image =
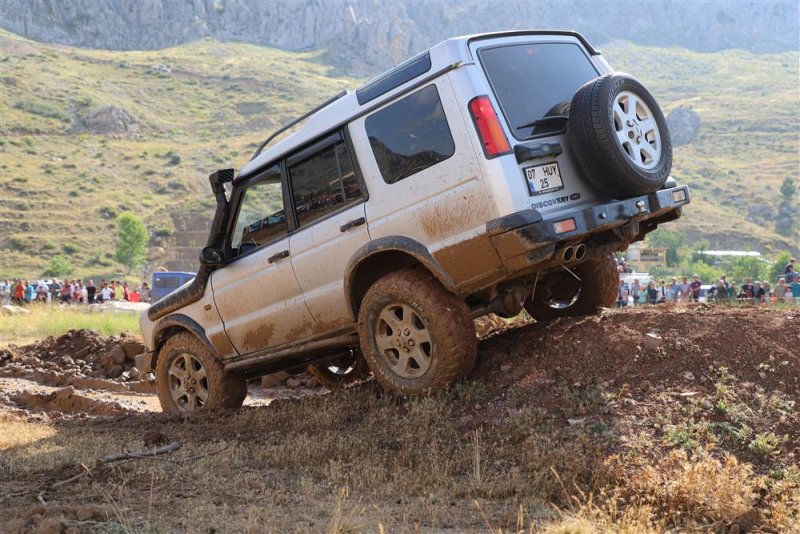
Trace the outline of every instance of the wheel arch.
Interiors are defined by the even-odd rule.
[[[181,332],[188,332],[197,338],[208,347],[212,354],[217,354],[207,337],[205,331],[201,325],[186,315],[180,314],[171,314],[159,320],[154,330],[153,338],[154,340],[154,354],[151,367],[155,368],[161,348],[170,337]]]
[[[428,250],[424,245],[413,239],[402,236],[388,236],[371,241],[356,251],[349,261],[345,271],[344,291],[350,313],[357,318],[361,302],[369,287],[383,276],[391,272],[412,267],[418,266],[428,271],[445,287],[450,291],[454,288],[455,282]]]

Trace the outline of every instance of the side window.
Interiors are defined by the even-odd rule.
[[[280,238],[288,233],[288,227],[286,215],[283,204],[280,169],[276,166],[247,186],[241,198],[236,220],[231,237],[231,248],[234,255],[241,255],[257,247]]]
[[[385,183],[392,184],[445,160],[452,156],[455,150],[454,143],[435,84],[431,85],[378,111],[366,119],[365,124],[368,138]]]
[[[289,172],[295,209],[297,213],[298,225],[302,227],[362,197],[362,193],[348,148],[344,141],[336,134],[338,141],[295,164],[289,165]]]

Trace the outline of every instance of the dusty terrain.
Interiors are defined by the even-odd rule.
[[[134,349],[135,338],[105,338],[84,330],[0,354],[0,532],[168,531],[217,532],[357,531],[420,532],[495,531],[614,532],[800,532],[800,414],[800,309],[693,308],[626,310],[545,324],[482,319],[478,366],[466,383],[427,398],[406,399],[387,394],[372,380],[328,395],[304,375],[252,387],[244,408],[233,412],[176,417],[160,414],[149,379],[132,369],[124,348]],[[181,448],[154,457],[136,458],[135,454],[177,443]],[[125,451],[129,456],[116,462],[98,459]]]

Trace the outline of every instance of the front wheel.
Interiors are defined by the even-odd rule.
[[[463,301],[447,290],[428,272],[408,269],[388,274],[373,284],[367,292],[360,306],[358,327],[363,354],[374,376],[383,386],[402,394],[422,394],[461,380],[472,368],[476,359],[477,345],[474,324]]]
[[[524,304],[526,310],[536,321],[547,321],[562,317],[569,317],[593,314],[601,307],[612,307],[616,301],[619,284],[619,273],[615,262],[611,256],[587,261],[573,268],[556,271],[537,281],[534,293]]]
[[[247,392],[246,381],[242,376],[224,375],[222,365],[209,348],[191,333],[183,332],[171,336],[161,348],[156,368],[156,381],[158,398],[164,411],[170,413],[190,412],[205,409],[215,410],[241,407]]]

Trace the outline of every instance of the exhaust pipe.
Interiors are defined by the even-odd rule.
[[[585,244],[581,243],[575,247],[574,257],[576,261],[582,260],[585,257],[587,248]]]
[[[562,260],[566,263],[572,261],[574,256],[574,249],[572,246],[568,246],[563,249],[562,256]]]

